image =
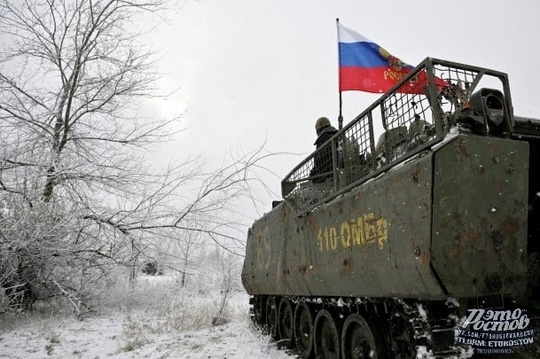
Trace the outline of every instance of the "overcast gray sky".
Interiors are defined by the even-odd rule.
[[[504,1],[500,0],[408,1],[368,1],[350,0],[328,1],[302,0],[187,0],[167,24],[162,24],[153,35],[154,43],[164,54],[160,62],[160,70],[165,74],[159,85],[165,90],[180,86],[180,90],[167,101],[155,101],[155,111],[165,114],[188,110],[182,127],[186,129],[169,150],[170,156],[204,152],[209,159],[221,160],[225,152],[232,148],[240,147],[247,151],[259,146],[266,138],[269,151],[307,154],[312,151],[315,138],[314,123],[318,116],[329,116],[337,127],[338,104],[337,39],[335,19],[339,18],[342,24],[364,35],[407,63],[415,66],[428,56],[495,69],[509,74],[515,114],[540,118],[540,0]],[[377,99],[379,95],[360,92],[346,92],[343,96],[344,124]],[[268,185],[279,193],[279,182],[304,156],[289,155],[268,162],[269,169],[277,173],[279,178],[269,180]]]

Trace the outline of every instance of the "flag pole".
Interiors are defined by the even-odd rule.
[[[342,129],[343,125],[342,107],[342,93],[343,92],[339,91],[339,113],[338,117],[339,129]]]
[[[339,64],[340,59],[339,46],[339,18],[336,18],[337,35],[338,41],[338,83],[339,103],[339,108],[338,121],[339,129],[341,130],[343,126],[342,105],[342,90],[341,92],[340,87]]]

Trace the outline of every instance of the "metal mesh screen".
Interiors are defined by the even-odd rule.
[[[282,182],[282,195],[300,215],[348,190],[356,185],[429,148],[435,143],[443,140],[451,127],[455,126],[457,114],[466,107],[474,91],[482,86],[497,87],[509,97],[509,91],[505,74],[485,69],[428,58],[396,86],[348,124],[323,146],[307,158],[288,174]],[[374,119],[380,121],[384,131],[376,141],[374,137]],[[510,98],[506,105],[511,109]]]

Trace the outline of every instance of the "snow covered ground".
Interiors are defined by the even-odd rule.
[[[96,311],[80,320],[65,308],[39,306],[36,310],[30,313],[15,315],[0,315],[0,358],[20,359],[69,358],[101,359],[106,358],[241,359],[288,359],[298,357],[281,350],[255,327],[249,319],[249,298],[238,282],[231,286],[223,306],[224,293],[220,284],[208,276],[182,289],[178,278],[167,276],[152,276],[140,275],[134,289],[129,289],[128,283],[118,283],[102,296],[95,306]],[[433,358],[426,352],[418,351],[417,358]],[[532,356],[517,356],[511,358],[538,358],[537,353]],[[498,359],[500,356],[488,355],[488,359]],[[218,278],[221,274],[214,271]],[[467,359],[471,354],[462,356]]]
[[[213,289],[181,290],[175,278],[141,276],[135,289],[130,292],[120,286],[103,298],[96,313],[79,320],[74,315],[58,314],[61,310],[50,312],[41,311],[15,316],[0,316],[0,358],[18,358],[22,359],[43,358],[179,358],[207,359],[262,358],[282,359],[294,357],[279,349],[256,329],[249,320],[247,294],[237,288],[230,294],[223,316],[226,322],[215,326],[212,322],[221,307],[223,293]]]

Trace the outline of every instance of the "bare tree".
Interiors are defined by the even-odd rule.
[[[153,251],[158,259],[159,265],[166,269],[180,274],[180,285],[183,289],[186,285],[189,277],[195,275],[200,275],[198,268],[200,266],[201,254],[201,250],[205,243],[205,233],[199,231],[190,230],[186,231],[179,231],[169,238],[165,238],[155,242],[155,248]]]
[[[189,232],[188,231],[186,239],[178,242],[181,256],[180,255],[181,263],[181,287],[185,287],[186,283],[186,279],[191,269],[190,261],[193,261],[194,253],[204,244],[199,233]]]
[[[215,246],[213,252],[209,253],[205,259],[207,266],[206,268],[210,270],[210,274],[207,278],[212,284],[214,288],[219,289],[220,295],[216,307],[216,312],[212,319],[212,325],[216,326],[224,324],[228,321],[228,313],[229,302],[234,291],[242,286],[239,282],[241,265],[241,259],[229,253],[225,252],[219,247]]]
[[[258,180],[253,172],[265,156],[263,148],[228,159],[219,169],[205,170],[199,157],[187,158],[179,165],[161,169],[145,165],[145,151],[157,143],[168,140],[179,118],[154,120],[140,116],[138,110],[139,99],[155,95],[153,86],[157,77],[152,68],[153,57],[139,42],[139,33],[130,31],[129,21],[142,13],[155,14],[165,6],[160,0],[4,0],[0,5],[0,251],[0,283],[8,297],[22,287],[27,294],[24,298],[60,296],[70,301],[78,311],[82,310],[90,287],[103,280],[108,265],[136,265],[138,255],[146,250],[150,241],[175,236],[177,231],[203,232],[218,243],[238,244],[238,223],[231,215],[239,198],[251,195],[250,183]],[[27,233],[22,234],[19,228],[26,228]]]
[[[139,11],[155,11],[162,5],[159,1],[85,0],[26,0],[3,2],[0,6],[3,15],[0,26],[6,44],[0,54],[0,118],[2,122],[2,142],[11,152],[6,154],[4,166],[12,172],[28,169],[41,175],[33,183],[40,198],[27,197],[29,202],[37,200],[51,201],[56,190],[58,196],[75,196],[94,187],[117,189],[121,181],[130,180],[125,174],[132,173],[135,157],[133,149],[163,139],[165,122],[148,122],[134,116],[134,98],[152,95],[155,74],[151,71],[152,59],[151,53],[143,51],[136,41],[137,37],[127,32],[127,21]],[[18,193],[22,192],[20,182],[3,182],[2,186]]]

